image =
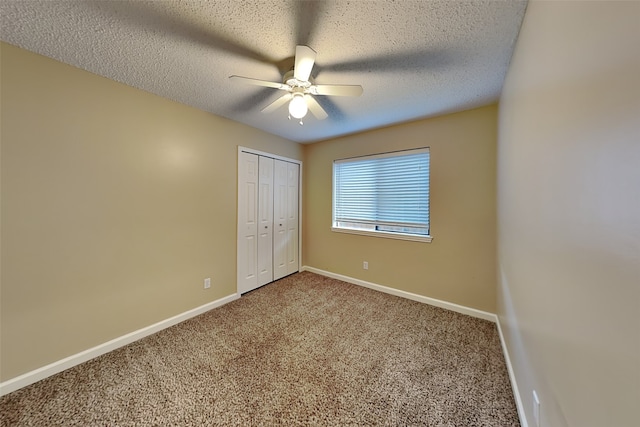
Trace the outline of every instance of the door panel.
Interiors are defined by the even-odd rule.
[[[238,209],[238,259],[237,268],[238,292],[242,293],[255,288],[257,285],[257,234],[258,230],[257,217],[258,187],[258,156],[250,153],[241,153],[239,164],[238,189],[238,200],[243,201],[244,206]]]
[[[288,173],[287,162],[275,159],[274,199],[274,281],[287,275],[287,258],[286,254],[287,244],[287,208],[287,197]]]
[[[258,200],[258,210],[259,214],[258,223],[258,228],[259,232],[258,239],[258,287],[273,281],[273,185],[274,159],[261,156],[259,158],[259,180],[260,192]]]
[[[298,247],[299,237],[299,164],[287,163],[287,253],[287,274],[291,274],[299,271]]]

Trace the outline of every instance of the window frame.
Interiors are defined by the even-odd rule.
[[[334,232],[376,237],[430,243],[434,237],[431,234],[430,209],[430,202],[431,196],[429,191],[428,196],[429,200],[428,209],[428,234],[415,234],[399,232],[376,230],[370,230],[359,228],[353,228],[342,226],[337,226],[336,217],[336,198],[337,194],[336,181],[336,164],[346,162],[350,160],[356,161],[362,159],[388,158],[410,154],[417,154],[423,152],[429,153],[429,166],[428,173],[430,178],[430,147],[421,147],[419,148],[367,155],[339,159],[333,160],[332,181],[332,223],[331,230]]]

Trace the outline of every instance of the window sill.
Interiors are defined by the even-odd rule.
[[[398,233],[387,232],[379,231],[371,231],[356,229],[344,228],[332,227],[331,230],[335,232],[360,235],[384,238],[413,241],[420,242],[431,243],[433,238],[432,236],[421,236]]]

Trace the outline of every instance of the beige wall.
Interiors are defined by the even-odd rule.
[[[309,266],[417,294],[495,313],[495,168],[497,116],[497,106],[489,106],[473,110],[386,128],[305,146],[303,264]],[[422,243],[332,232],[332,163],[335,159],[425,146],[429,146],[431,153],[431,233],[434,237],[433,243]],[[369,270],[362,270],[362,262],[369,261]]]
[[[138,329],[236,292],[236,173],[237,145],[242,145],[296,159],[303,159],[300,145],[97,76],[5,44],[1,45],[2,126],[1,131],[2,188],[1,377],[3,381]],[[212,289],[203,290],[203,278],[212,277]]]
[[[498,186],[499,262],[501,267],[499,291],[499,313],[529,426],[535,426],[532,413],[532,389],[536,389],[541,401],[541,426],[620,427],[638,425],[638,405],[640,401],[640,78],[640,2],[547,2],[531,1],[527,11],[500,102],[498,157]]]

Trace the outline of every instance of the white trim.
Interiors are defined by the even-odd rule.
[[[505,360],[515,400],[521,426],[522,427],[528,427],[524,407],[519,390],[516,380],[515,374],[503,334],[499,317],[496,314],[496,323]]]
[[[343,275],[330,272],[307,266],[303,266],[300,271],[308,271],[325,276],[353,284],[401,297],[435,306],[492,322],[496,322],[497,318],[495,314],[445,301],[432,298],[400,290],[373,283]]]
[[[302,165],[302,161],[282,156],[271,153],[261,151],[241,146],[238,146],[238,153],[245,152],[262,156],[271,158],[285,161]]]
[[[386,232],[380,231],[373,231],[358,229],[342,227],[335,227],[335,226],[330,228],[333,232],[337,232],[375,237],[387,238],[420,242],[431,243],[433,238],[432,236],[427,235],[423,236],[399,233]]]
[[[334,164],[339,163],[343,163],[355,161],[365,159],[376,159],[396,157],[426,153],[430,153],[430,148],[428,145],[427,147],[415,148],[403,149],[399,150],[373,154],[355,156],[344,158],[334,160]]]
[[[235,293],[230,295],[187,311],[149,326],[140,329],[78,353],[11,379],[4,382],[0,383],[0,397],[70,368],[102,355],[182,322],[213,309],[224,305],[239,298],[239,294]]]

